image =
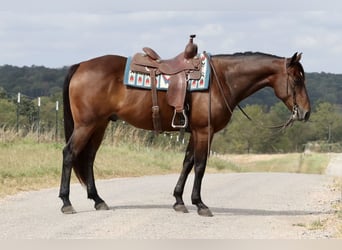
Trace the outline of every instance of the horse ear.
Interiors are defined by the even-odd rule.
[[[301,59],[302,53],[299,53],[299,55],[297,51],[292,57],[290,62],[289,65],[290,66],[292,66],[299,62]]]
[[[298,55],[297,53],[297,61],[298,63],[301,59],[302,55],[302,53],[299,53]]]

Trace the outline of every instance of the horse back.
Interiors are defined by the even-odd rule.
[[[114,115],[139,128],[152,130],[153,128],[151,111],[152,103],[151,91],[138,89],[129,87],[123,84],[124,74],[127,58],[115,55],[108,55],[99,57],[86,61],[80,63],[78,68],[71,79],[69,88],[70,104],[75,124],[82,126],[102,120],[109,120]],[[158,99],[160,103],[160,108],[163,115],[162,125],[166,130],[170,130],[167,124],[171,124],[172,114],[172,108],[167,105],[165,92],[158,92]]]

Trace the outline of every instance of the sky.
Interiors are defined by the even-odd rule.
[[[168,1],[156,0],[119,0],[60,0],[56,1],[36,0],[25,1],[19,0],[2,0],[0,11],[0,65],[29,66],[33,65],[57,68],[70,65],[99,56],[110,54],[129,56],[141,51],[144,46],[152,47],[164,58],[170,58],[183,51],[190,34],[196,34],[195,42],[200,51],[206,51],[212,54],[229,54],[248,51],[267,53],[290,58],[295,52],[303,52],[302,63],[306,72],[342,73],[342,2],[338,0],[284,0],[280,1],[256,0],[172,0]]]

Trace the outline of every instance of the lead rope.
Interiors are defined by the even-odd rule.
[[[209,93],[208,110],[208,137],[207,154],[207,160],[210,156],[211,139],[211,89],[209,86]]]
[[[210,156],[211,138],[211,87],[209,84],[208,92],[209,96],[208,97],[208,135],[207,152],[207,160]],[[206,52],[207,51],[203,51],[203,54],[206,58],[210,64],[211,68],[213,68],[213,71],[215,71],[213,67],[212,66],[211,62],[210,57]],[[213,73],[216,74],[216,72]]]
[[[210,65],[215,77],[218,84],[217,84],[219,88],[219,89],[224,101],[227,108],[230,113],[233,114],[233,112],[226,98],[225,98],[223,89],[221,83],[219,79],[215,68],[210,57],[208,56],[206,52],[204,52],[204,54],[208,60],[210,64]]]

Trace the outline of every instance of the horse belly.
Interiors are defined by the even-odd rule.
[[[116,115],[121,119],[138,128],[149,130],[154,130],[153,124],[152,113],[152,98],[149,92],[144,96],[143,92],[137,95],[132,94],[128,96],[125,100],[121,102],[120,107],[116,112]],[[165,95],[158,95],[159,111],[159,115],[161,124],[164,131],[170,131],[174,130],[171,126],[173,111],[171,107],[166,104]]]

